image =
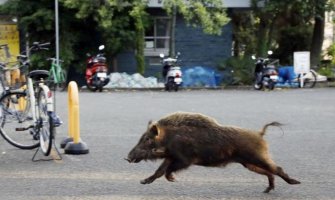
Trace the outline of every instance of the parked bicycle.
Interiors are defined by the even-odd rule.
[[[312,88],[316,85],[317,79],[317,73],[312,69],[307,73],[305,73],[301,75],[302,74],[298,74],[296,80],[294,81],[297,81],[299,87],[308,88]],[[303,85],[300,84],[303,83]]]
[[[47,60],[51,61],[51,67],[49,71],[49,78],[48,76],[49,87],[54,89],[56,90],[63,91],[65,90],[67,85],[66,80],[67,76],[65,71],[62,67],[61,63],[64,61],[60,60],[59,61],[57,65],[57,59],[55,58],[48,58]]]
[[[21,149],[33,149],[39,147],[45,156],[49,155],[52,147],[56,126],[60,125],[60,122],[54,112],[52,93],[46,83],[49,73],[47,70],[33,70],[27,76],[27,84],[22,89],[14,90],[8,90],[0,97],[0,133],[4,139],[12,145]],[[36,51],[46,49],[49,43],[41,44],[35,42],[30,49],[30,51]],[[29,66],[29,56],[22,60],[24,61],[20,64]]]

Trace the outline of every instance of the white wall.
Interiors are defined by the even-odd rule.
[[[0,0],[0,4],[2,4],[8,0]]]

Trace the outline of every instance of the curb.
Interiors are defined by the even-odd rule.
[[[178,90],[183,91],[204,90],[254,90],[252,85],[228,85],[227,86],[209,87],[188,87],[186,88],[182,87]],[[161,91],[165,92],[165,90],[163,87],[143,88],[108,88],[108,87],[103,89],[103,91],[115,92],[128,91]],[[322,82],[316,83],[315,87],[313,88],[330,88],[335,87],[335,82],[331,82],[329,81],[327,82]],[[300,88],[294,87],[275,87],[275,89],[298,89]],[[81,92],[91,92],[87,88],[83,87],[78,89]]]

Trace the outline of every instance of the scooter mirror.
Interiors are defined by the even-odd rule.
[[[104,49],[106,47],[104,45],[100,45],[99,48],[100,51]]]
[[[251,57],[254,61],[256,58],[253,54]]]
[[[267,53],[269,54],[267,55],[272,55],[273,53],[272,49],[271,51],[270,49]]]
[[[162,53],[158,55],[161,57],[159,58],[164,58],[164,54]]]

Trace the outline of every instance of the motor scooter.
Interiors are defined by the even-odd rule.
[[[164,54],[160,54],[161,59],[162,57],[163,70],[162,75],[164,80],[165,88],[166,91],[172,91],[170,90],[178,91],[180,86],[182,85],[182,72],[180,66],[177,66],[178,58],[178,56],[181,54],[178,52],[175,58],[170,58],[172,57],[163,58],[165,57]]]
[[[278,73],[275,67],[275,64],[278,63],[278,60],[272,60],[268,58],[260,58],[262,57],[257,58],[254,56],[252,56],[252,59],[256,60],[255,67],[254,75],[255,77],[254,89],[259,90],[260,90],[264,87],[268,89],[273,90],[275,86],[275,85],[278,81]],[[272,55],[272,51],[268,51],[268,55]]]
[[[97,55],[93,56],[89,54],[87,54],[88,56],[86,70],[85,76],[87,88],[92,91],[97,91],[98,89],[100,93],[103,89],[103,87],[109,83],[110,79],[108,76],[108,67],[106,63],[106,57],[105,59],[103,52],[102,54],[102,50],[104,50],[104,45],[100,45],[102,46],[99,46],[99,52]]]

